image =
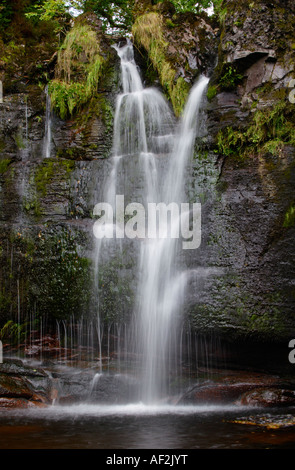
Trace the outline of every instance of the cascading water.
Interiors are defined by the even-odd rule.
[[[200,104],[208,79],[202,76],[191,92],[179,129],[175,133],[175,119],[166,101],[160,92],[154,88],[144,89],[133,55],[133,49],[131,43],[116,49],[121,61],[123,93],[118,96],[114,124],[113,153],[109,172],[101,199],[115,208],[118,201],[118,195],[124,195],[125,203],[136,201],[147,207],[151,203],[180,204],[185,202],[184,180],[186,167],[192,154],[197,130]],[[168,391],[169,370],[179,367],[174,359],[178,334],[178,317],[181,311],[186,280],[186,272],[179,268],[178,257],[181,249],[180,240],[170,235],[174,224],[179,224],[180,218],[179,214],[172,218],[166,234],[159,233],[157,237],[151,238],[136,239],[138,260],[137,265],[138,279],[135,310],[131,326],[132,348],[137,357],[141,357],[139,378],[141,385],[140,398],[143,402],[151,403],[165,397]],[[102,256],[107,257],[113,252],[115,241],[110,237],[97,239],[96,256],[96,287]],[[123,229],[119,222],[119,227],[115,224],[104,225],[104,229],[119,234],[120,249],[122,250]],[[98,316],[100,299],[98,295]],[[101,341],[101,331],[99,335]]]
[[[46,98],[46,105],[45,126],[45,131],[43,147],[43,154],[44,158],[50,158],[51,152],[51,148],[52,132],[51,127],[52,129],[52,122],[51,105],[51,101],[50,96],[48,91],[48,87],[47,85],[45,90]]]
[[[179,215],[175,214],[174,220],[172,216],[170,229],[164,238],[156,238],[142,245],[140,260],[140,270],[141,276],[138,294],[138,315],[140,326],[139,342],[142,346],[142,352],[144,360],[144,372],[142,394],[144,400],[150,402],[167,394],[167,384],[169,371],[178,367],[172,352],[176,350],[175,340],[177,336],[177,315],[181,312],[186,279],[186,272],[181,270],[177,263],[179,252],[181,250],[180,239],[172,237],[173,224],[179,224]],[[204,90],[208,82],[208,78],[202,77],[193,88],[186,107],[180,129],[176,134],[174,140],[174,147],[168,163],[167,173],[160,185],[156,186],[154,195],[155,199],[165,203],[166,207],[171,203],[181,204],[185,202],[184,180],[185,170],[192,153],[197,130],[198,112]]]

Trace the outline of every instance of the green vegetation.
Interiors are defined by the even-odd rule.
[[[131,286],[131,277],[126,275],[126,271],[124,275],[120,273],[126,270],[127,267],[122,260],[115,258],[106,265],[100,268],[98,283],[99,307],[100,317],[109,322],[116,321],[127,321],[133,306],[134,296]]]
[[[26,10],[25,14],[26,18],[30,20],[34,23],[43,22],[51,22],[53,28],[55,33],[60,33],[64,29],[64,25],[66,24],[69,17],[69,13],[67,3],[63,0],[47,0],[43,1],[31,2],[31,4]]]
[[[5,30],[11,22],[13,15],[13,9],[12,2],[8,0],[2,0],[2,4],[0,8],[0,30]]]
[[[114,1],[106,0],[81,0],[76,2],[77,6],[84,12],[93,12],[100,18],[102,22],[102,26],[105,31],[111,31],[114,33],[121,33],[125,34],[131,27],[133,20],[133,14],[134,0],[129,1],[125,0],[118,0]]]
[[[1,329],[0,332],[0,338],[2,342],[8,342],[12,345],[17,344],[18,342],[22,342],[25,339],[26,335],[26,325],[24,324],[19,324],[9,319]]]
[[[48,189],[51,183],[56,179],[65,181],[69,178],[70,174],[74,168],[75,164],[72,160],[62,159],[53,159],[55,160],[45,159],[36,169],[32,177],[31,186],[32,190],[35,187],[27,197],[23,198],[23,210],[38,219],[42,216],[42,203],[41,199],[47,195]]]
[[[163,21],[161,15],[156,12],[149,12],[137,18],[132,28],[133,35],[138,44],[144,47],[148,53],[152,64],[157,71],[159,75],[162,86],[170,98],[176,115],[178,116],[181,114],[189,92],[189,86],[182,77],[175,79],[176,71],[171,64],[166,58],[166,52],[168,45],[163,36]]]
[[[217,86],[213,85],[214,86],[209,86],[207,92],[207,98],[209,101],[213,99],[216,96],[217,92],[217,88],[218,90]]]
[[[223,67],[223,68],[219,82],[221,89],[227,90],[231,90],[235,88],[238,83],[242,80],[243,76],[237,72],[236,68],[231,65],[227,64]]]
[[[277,154],[284,145],[295,145],[295,129],[292,121],[294,110],[290,108],[290,103],[282,100],[275,105],[269,108],[255,110],[251,123],[247,129],[234,129],[230,127],[220,130],[217,136],[217,144],[218,152],[226,156],[235,156],[235,158],[243,158],[248,155],[253,151],[266,153]]]
[[[89,293],[89,286],[91,286],[90,271],[90,261],[86,258],[79,256],[78,251],[81,242],[72,230],[63,230],[59,233],[53,234],[39,234],[37,247],[35,256],[40,256],[43,263],[33,263],[31,271],[31,282],[35,289],[30,292],[29,296],[32,303],[36,302],[42,314],[47,315],[51,318],[66,318],[70,315],[79,315],[88,311]]]
[[[174,5],[176,10],[178,13],[185,12],[190,12],[197,13],[197,14],[209,8],[214,8],[215,12],[219,10],[221,6],[222,2],[222,0],[201,0],[197,1],[193,0],[172,0],[173,5]]]
[[[24,198],[23,201],[23,210],[29,213],[32,212],[33,212],[34,216],[37,218],[41,217],[42,214],[40,202],[37,196],[36,196],[32,199]]]
[[[2,0],[0,8],[0,32],[2,31],[13,40],[15,32],[21,34],[23,30],[30,31],[37,27],[38,28],[49,25],[51,30],[55,33],[62,34],[66,33],[72,14],[73,9],[81,13],[93,13],[101,20],[103,29],[107,32],[126,34],[126,31],[131,31],[132,25],[134,21],[134,9],[138,7],[135,0],[116,0],[114,1],[108,0]],[[190,12],[198,14],[208,8],[213,7],[216,14],[220,11],[222,0],[200,0],[197,2],[193,0],[171,0],[177,13]],[[162,2],[157,0],[147,4],[147,8]]]
[[[52,182],[53,178],[63,178],[69,176],[74,167],[74,162],[67,160],[51,160],[47,159],[47,160],[43,162],[37,169],[35,173],[35,180],[36,190],[44,197],[47,193],[47,186]]]
[[[295,225],[295,204],[293,203],[288,209],[286,213],[284,218],[283,227],[288,228],[289,228]]]
[[[64,42],[59,51],[56,73],[57,78],[51,81],[49,85],[49,91],[53,107],[63,120],[79,110],[85,105],[96,92],[99,79],[102,75],[103,71],[104,60],[100,53],[99,43],[95,32],[88,25],[78,24],[67,34]]]
[[[22,39],[22,46],[24,43],[33,45],[33,43],[38,44],[38,41],[46,36],[47,40],[57,34],[63,33],[67,30],[71,16],[69,12],[69,3],[64,0],[2,0],[0,7],[0,33],[4,42],[14,41],[18,43],[18,39]]]
[[[11,160],[9,159],[3,159],[1,160],[0,161],[0,174],[1,174],[5,173],[8,169],[11,162]]]

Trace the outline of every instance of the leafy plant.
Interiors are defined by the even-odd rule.
[[[176,71],[171,64],[166,58],[166,50],[169,44],[164,40],[163,33],[163,26],[161,14],[154,12],[149,12],[137,18],[133,26],[132,31],[136,41],[145,48],[154,67],[157,71],[159,75],[161,83],[170,98],[176,115],[180,115],[186,102],[189,91],[189,86],[181,76],[175,81]]]
[[[9,320],[2,328],[0,331],[0,337],[2,341],[8,341],[12,344],[15,344],[19,342],[24,340],[26,335],[26,325],[24,324],[20,324],[16,323],[11,320]]]
[[[288,209],[285,215],[284,221],[283,223],[283,227],[288,228],[294,226],[295,222],[295,204],[292,204]]]
[[[209,86],[208,89],[207,93],[207,97],[209,101],[213,99],[216,96],[217,92],[217,87],[213,85],[214,86]]]
[[[72,115],[77,111],[95,94],[98,82],[103,72],[104,59],[100,53],[100,48],[96,34],[88,25],[78,24],[68,33],[62,46],[59,51],[56,72],[57,78],[51,81],[48,88],[50,94],[53,107],[62,119],[66,119],[68,115]]]
[[[221,88],[226,90],[230,90],[235,88],[238,82],[239,82],[243,79],[243,75],[239,74],[236,69],[236,68],[231,65],[226,65],[224,69],[223,74],[219,80],[219,84]]]
[[[5,30],[10,23],[12,19],[13,15],[13,9],[12,4],[13,3],[8,0],[2,0],[0,8],[0,30],[6,31]]]
[[[69,16],[69,3],[64,0],[47,0],[43,1],[32,2],[26,9],[25,17],[34,23],[43,22],[51,22],[56,33],[60,33],[64,27],[65,20],[67,20]]]
[[[4,160],[0,160],[0,174],[1,174],[5,173],[8,169],[11,162],[11,160],[9,159],[2,159]]]
[[[258,109],[254,114],[251,123],[247,129],[234,129],[231,127],[227,127],[219,132],[217,138],[217,144],[218,152],[226,156],[234,154],[242,156],[252,150],[265,152],[269,152],[275,155],[285,144],[295,145],[295,131],[292,119],[292,112],[289,111],[289,105],[283,100],[272,107],[263,109]]]
[[[215,10],[219,9],[222,2],[222,0],[200,0],[196,2],[195,0],[172,0],[177,12],[189,12],[200,13],[200,12],[210,8],[214,8]]]

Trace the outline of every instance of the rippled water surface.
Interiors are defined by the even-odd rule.
[[[45,409],[15,410],[0,411],[0,448],[6,449],[173,449],[295,449],[294,409],[266,411],[233,406],[229,407],[211,406],[190,407],[160,406],[145,406],[141,404],[110,406],[88,405],[81,404],[70,406],[54,406]]]

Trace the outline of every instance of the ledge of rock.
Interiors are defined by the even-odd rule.
[[[51,378],[43,369],[35,368],[24,364],[21,360],[15,359],[5,359],[4,363],[0,365],[0,408],[12,408],[19,407],[23,408],[34,407],[44,407],[52,403],[52,397],[53,391]]]
[[[286,381],[275,376],[264,374],[244,372],[246,373],[235,373],[220,378],[216,381],[211,380],[200,382],[189,389],[181,398],[179,404],[230,404],[256,406],[264,407],[285,406],[295,406],[295,396],[294,383]]]

